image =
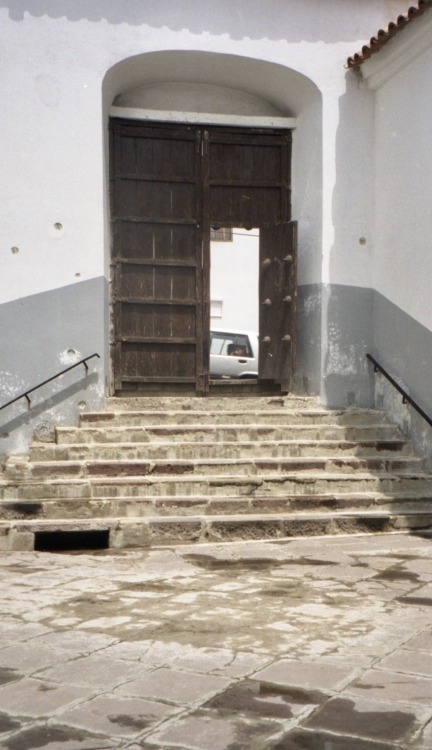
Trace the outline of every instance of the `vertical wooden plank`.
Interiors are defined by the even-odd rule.
[[[291,207],[290,184],[291,160],[291,135],[285,137],[284,141],[281,146],[281,179],[282,183],[281,190],[281,222],[289,222],[291,219]]]
[[[210,131],[206,129],[203,134],[202,186],[202,253],[201,257],[202,281],[202,372],[202,378],[201,393],[208,396],[210,384],[209,368],[210,343],[210,275],[211,271],[210,246],[210,228],[212,219],[211,215],[210,194],[209,188],[210,178]]]
[[[196,135],[196,185],[202,189],[196,189],[196,215],[199,219],[196,230],[196,242],[195,246],[196,254],[195,290],[196,308],[196,339],[195,356],[196,390],[197,394],[204,395],[208,392],[209,384],[209,328],[208,309],[209,305],[205,306],[205,300],[209,298],[209,268],[205,274],[205,266],[209,264],[209,251],[207,258],[206,246],[209,242],[210,231],[209,226],[209,165],[208,132],[198,129]]]
[[[285,389],[289,389],[293,375],[295,342],[296,246],[297,226],[294,222],[267,227],[260,229],[260,324],[259,379],[274,380],[282,384]]]

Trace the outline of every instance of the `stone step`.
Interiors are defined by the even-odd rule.
[[[419,472],[421,468],[421,460],[414,456],[383,457],[333,456],[307,456],[286,458],[196,459],[184,460],[180,459],[164,460],[112,460],[50,461],[30,462],[12,457],[7,460],[4,469],[4,480],[22,480],[37,479],[112,477],[167,476],[202,475],[221,476],[229,475],[252,476],[271,473],[314,472],[350,472],[354,471],[381,472]]]
[[[399,473],[381,472],[329,473],[322,471],[316,471],[252,475],[192,475],[181,476],[157,475],[117,477],[65,478],[38,480],[0,481],[0,499],[9,500],[37,500],[47,498],[100,498],[115,497],[127,495],[131,497],[141,496],[216,495],[225,494],[238,496],[249,495],[271,496],[285,494],[317,494],[341,492],[355,493],[372,492],[388,493],[403,492],[420,492],[432,495],[432,476],[422,473],[398,472]]]
[[[0,520],[62,519],[64,520],[119,517],[127,517],[144,518],[149,516],[160,517],[170,516],[213,515],[287,514],[294,512],[352,512],[365,509],[397,513],[406,512],[432,512],[432,494],[402,492],[393,495],[376,493],[344,493],[300,495],[288,494],[277,496],[204,496],[140,496],[132,497],[124,496],[95,499],[90,497],[76,498],[58,498],[34,500],[4,500],[0,502]]]
[[[399,532],[405,530],[429,530],[432,526],[432,513],[416,512],[405,512],[390,514],[385,512],[364,510],[356,513],[343,512],[335,513],[298,513],[287,516],[282,514],[274,515],[199,516],[183,517],[179,516],[136,518],[112,517],[108,519],[92,520],[75,519],[63,520],[36,519],[23,521],[0,522],[0,550],[34,550],[35,536],[42,533],[108,531],[108,546],[112,548],[141,547],[187,543],[201,543],[264,539],[279,539],[292,537],[362,533]]]
[[[64,427],[56,427],[56,441],[58,445],[97,443],[114,443],[181,442],[242,442],[267,440],[280,441],[289,439],[296,440],[341,440],[353,442],[369,440],[394,441],[400,439],[400,432],[396,425],[385,423],[373,423],[366,425],[347,426],[343,425],[315,425],[291,424],[279,425],[263,424],[259,426],[251,425],[214,425],[210,424],[177,426],[172,424],[140,426]]]
[[[243,410],[258,409],[258,410],[279,408],[298,409],[315,409],[320,408],[318,398],[313,396],[298,396],[294,395],[282,396],[236,396],[211,396],[204,398],[193,396],[189,397],[181,396],[133,396],[111,397],[106,399],[105,405],[107,411],[165,411],[169,410],[180,411],[188,411],[193,410],[200,411]]]
[[[224,441],[199,442],[195,441],[174,442],[110,443],[75,444],[63,445],[40,443],[33,443],[30,451],[29,462],[52,461],[75,461],[90,460],[116,461],[150,459],[177,459],[206,458],[235,459],[259,457],[299,457],[332,456],[391,457],[395,455],[409,455],[406,441],[396,439],[387,441],[381,440],[366,440],[357,442],[337,440],[300,440]]]
[[[9,457],[0,480],[0,549],[33,549],[36,535],[46,533],[101,531],[108,546],[121,547],[248,539],[275,539],[289,536],[390,531],[410,529],[432,530],[432,476],[422,470],[422,461],[412,455],[397,426],[387,422],[384,413],[366,409],[328,410],[319,407],[315,399],[298,397],[201,398],[196,397],[133,397],[109,399],[106,412],[82,412],[78,428],[56,428],[56,443],[33,443],[29,460],[24,457]]]
[[[313,409],[294,409],[280,408],[247,410],[246,408],[235,410],[213,410],[203,407],[200,411],[196,410],[158,411],[154,410],[140,411],[127,411],[84,412],[80,416],[80,425],[85,426],[138,425],[175,424],[179,425],[196,424],[209,424],[213,425],[228,424],[270,424],[274,425],[285,424],[321,424],[348,425],[385,423],[386,419],[385,413],[376,410],[360,409],[335,410]]]

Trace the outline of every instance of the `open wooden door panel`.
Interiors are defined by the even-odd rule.
[[[297,222],[288,222],[260,228],[260,276],[259,287],[260,309],[259,380],[272,380],[281,384],[282,391],[289,391],[292,387],[295,347],[296,262],[297,254]]]

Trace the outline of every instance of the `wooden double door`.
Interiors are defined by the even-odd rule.
[[[259,319],[259,380],[279,383],[288,391],[293,374],[296,282],[296,224],[290,220],[291,131],[160,124],[117,119],[111,121],[110,191],[113,238],[112,278],[114,387],[116,391],[133,388],[145,389],[147,385],[188,386],[201,395],[209,391],[210,231],[211,226],[258,228],[260,238]],[[241,301],[241,282],[239,278],[239,297]]]

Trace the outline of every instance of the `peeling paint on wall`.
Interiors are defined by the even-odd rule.
[[[17,396],[29,387],[25,380],[16,374],[6,370],[0,372],[0,406]]]
[[[302,312],[305,315],[313,315],[320,311],[321,303],[321,294],[313,294],[305,298]]]
[[[355,376],[358,371],[358,354],[357,347],[353,345],[341,347],[339,343],[335,342],[329,342],[328,349],[327,374],[350,375]]]
[[[59,354],[59,361],[62,366],[66,367],[70,366],[84,358],[84,354],[78,350],[70,348],[70,349],[65,350]]]

